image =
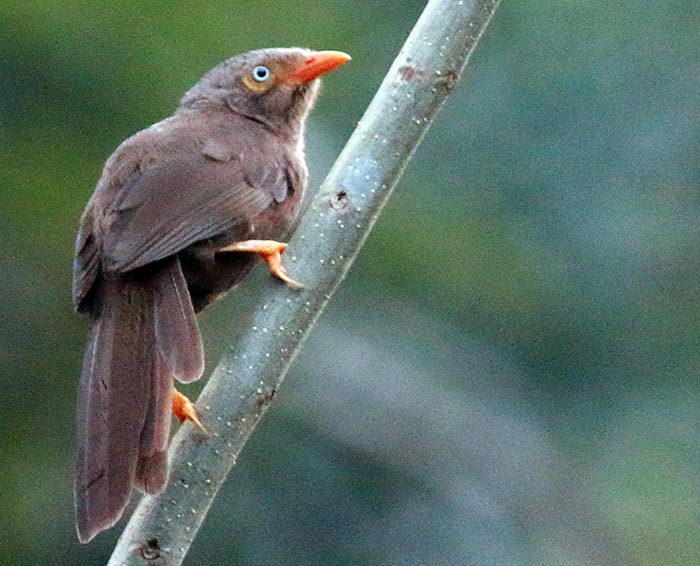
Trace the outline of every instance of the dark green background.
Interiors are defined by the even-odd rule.
[[[699,294],[700,4],[696,0],[595,2],[505,0],[456,92],[426,138],[346,282],[322,318],[262,425],[252,438],[192,548],[188,564],[310,564],[687,565],[700,563],[700,470]],[[125,137],[171,113],[182,93],[215,63],[234,54],[258,47],[298,45],[348,51],[354,61],[329,77],[307,133],[313,191],[352,130],[423,7],[421,2],[30,2],[5,0],[0,6],[0,295],[1,305],[0,562],[10,564],[98,564],[106,562],[121,526],[80,547],[74,534],[72,500],[74,399],[87,322],[73,314],[69,295],[73,241],[78,219],[107,157]],[[262,269],[238,291],[203,315],[209,366],[248,321]]]

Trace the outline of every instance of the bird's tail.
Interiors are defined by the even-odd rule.
[[[197,324],[184,277],[177,258],[170,258],[135,273],[100,281],[97,293],[97,311],[90,331],[80,380],[78,404],[78,456],[75,492],[78,536],[82,542],[88,542],[99,532],[110,527],[118,521],[127,505],[132,488],[136,486],[149,493],[159,493],[167,480],[167,443],[169,434],[174,376],[182,382],[199,379],[203,370],[203,352]]]

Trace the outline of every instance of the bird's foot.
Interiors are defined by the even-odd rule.
[[[303,288],[303,285],[290,277],[286,269],[282,263],[281,255],[287,247],[288,243],[277,242],[273,240],[247,240],[245,241],[235,242],[218,250],[218,252],[244,252],[260,254],[270,267],[270,272],[276,277],[280,279],[292,288]]]
[[[200,420],[198,414],[191,400],[176,389],[173,390],[172,407],[173,413],[182,423],[186,420],[190,420],[204,432],[207,432]]]

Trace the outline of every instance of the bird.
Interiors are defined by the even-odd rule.
[[[180,420],[189,419],[202,426],[192,402],[174,388],[174,380],[185,383],[200,379],[204,369],[203,345],[195,315],[237,285],[262,258],[269,264],[271,274],[291,286],[301,286],[290,277],[280,258],[287,244],[281,241],[295,224],[308,176],[304,153],[305,124],[319,93],[320,76],[351,60],[347,53],[296,48],[267,48],[232,57],[212,68],[183,96],[174,114],[126,139],[109,158],[80,219],[74,259],[72,294],[76,310],[89,316],[90,326],[78,389],[77,418],[77,460],[75,486],[76,527],[79,540],[85,544],[120,520],[134,488],[153,495],[163,490],[168,478],[167,450],[172,410]]]

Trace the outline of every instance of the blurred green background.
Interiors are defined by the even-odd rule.
[[[319,323],[262,425],[251,439],[192,548],[187,564],[314,564],[700,565],[700,335],[700,166],[700,4],[696,0],[595,2],[504,0],[463,81],[426,138],[351,273]],[[234,54],[258,47],[298,45],[351,52],[354,61],[329,77],[307,133],[312,187],[317,187],[361,115],[423,7],[423,2],[119,2],[5,1],[0,4],[0,241],[1,360],[0,561],[4,564],[105,564],[122,525],[82,547],[74,533],[72,499],[74,401],[87,321],[73,314],[70,299],[72,249],[78,218],[110,153],[124,138],[171,113],[181,95],[211,66]],[[203,316],[209,367],[249,319],[261,272]]]

